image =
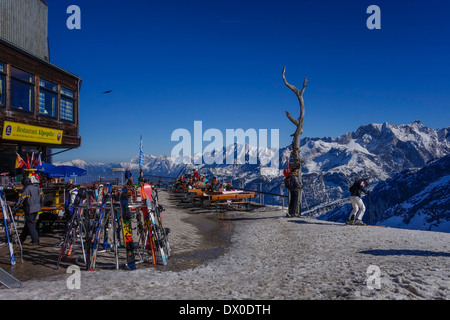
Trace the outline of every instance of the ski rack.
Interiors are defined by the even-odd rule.
[[[102,222],[100,227],[96,245],[99,253],[112,253],[113,262],[104,262],[96,260],[92,267],[86,265],[89,260],[87,258],[87,246],[92,244],[93,240],[91,237],[94,234],[88,234],[86,224],[96,222],[89,218],[89,210],[97,209],[101,210],[102,204],[97,202],[88,203],[87,200],[76,207],[73,214],[77,216],[72,218],[75,221],[79,221],[75,229],[69,220],[69,229],[66,233],[64,242],[72,240],[70,247],[70,252],[74,251],[73,245],[81,249],[82,254],[75,259],[76,264],[80,266],[86,266],[86,270],[94,271],[96,267],[120,270],[121,267],[128,268],[127,264],[120,264],[120,249],[125,249],[124,242],[124,235],[119,212],[120,202],[109,199],[105,204],[103,209],[105,210]],[[135,265],[149,262],[154,264],[158,262],[154,258],[152,237],[150,225],[152,221],[144,221],[144,215],[141,210],[145,206],[145,202],[141,201],[132,200],[128,205],[128,209],[136,211],[132,220],[134,225],[132,229],[137,236],[134,240],[135,261]],[[57,264],[58,268],[62,258],[66,253],[67,249],[67,245],[61,248],[60,258]],[[102,255],[99,260],[104,260]],[[108,242],[111,236],[112,241]],[[98,218],[94,217],[95,221]]]
[[[6,241],[9,251],[12,270],[14,270],[16,264],[14,250],[14,244],[18,244],[20,251],[20,256],[22,264],[23,262],[23,255],[22,246],[20,241],[18,232],[13,213],[7,202],[3,187],[0,187],[0,203],[2,211],[5,233]],[[22,283],[17,279],[9,273],[4,270],[5,269],[0,268],[0,283],[7,287],[9,289],[22,288]]]
[[[19,235],[17,227],[15,222],[15,218],[10,207],[7,202],[3,187],[0,187],[0,203],[2,211],[3,217],[2,216],[4,229],[5,231],[6,243],[8,247],[10,257],[11,265],[14,266],[16,262],[14,251],[14,243],[18,246],[20,250],[20,259],[23,264],[23,252],[22,245],[19,239]]]
[[[77,243],[77,239],[81,239],[80,240],[81,247],[84,260],[86,263],[86,254],[84,248],[83,234],[85,234],[85,225],[82,221],[83,213],[83,209],[79,207],[75,208],[74,212],[69,222],[69,223],[64,240],[62,243],[60,253],[56,267],[57,270],[64,255],[71,256],[72,251],[73,249],[73,245]],[[66,247],[70,242],[69,248]],[[66,255],[66,249],[69,250]],[[75,221],[76,223],[75,228],[74,225]]]

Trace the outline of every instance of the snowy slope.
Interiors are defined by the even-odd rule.
[[[238,300],[235,304],[243,304],[240,300],[439,300],[450,300],[449,264],[450,250],[450,234],[388,228],[348,226],[334,223],[309,219],[286,219],[283,212],[278,211],[246,212],[243,219],[234,219],[235,230],[230,247],[223,255],[196,268],[177,272],[157,270],[150,266],[143,268],[142,264],[135,272],[108,270],[91,272],[83,271],[80,276],[81,289],[69,290],[67,284],[72,274],[56,276],[45,280],[25,282],[22,289],[0,290],[0,300],[12,299],[113,300],[129,299],[140,300],[216,300],[221,301]],[[179,308],[168,308],[165,315],[169,317],[178,315]],[[376,277],[372,270],[375,266],[380,272]],[[272,315],[278,316],[279,310],[272,310]],[[178,237],[177,232],[170,237]]]

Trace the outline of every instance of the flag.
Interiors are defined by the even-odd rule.
[[[42,166],[42,162],[41,157],[42,152],[40,152],[38,156],[33,160],[32,161],[32,166],[36,167],[37,166]]]
[[[26,162],[27,169],[30,169],[30,163],[29,156],[27,153],[27,164]]]
[[[25,164],[24,160],[22,159],[18,153],[15,154],[17,155],[16,158],[15,169],[22,168]]]
[[[143,143],[142,136],[140,136],[140,145],[139,150],[140,148],[139,164],[139,168],[142,168],[143,164]]]

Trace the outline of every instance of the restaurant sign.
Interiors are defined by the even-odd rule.
[[[63,131],[50,128],[34,126],[15,122],[5,121],[3,128],[2,139],[7,140],[12,140],[30,142],[52,144],[56,144],[60,145],[62,142]]]

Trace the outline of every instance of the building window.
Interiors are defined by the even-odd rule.
[[[0,106],[4,106],[5,105],[6,89],[6,68],[5,64],[0,62]]]
[[[74,106],[73,95],[73,91],[69,90],[65,88],[61,87],[60,114],[61,121],[62,120],[73,122],[74,120],[74,111],[73,104]]]
[[[28,112],[33,112],[34,94],[34,76],[17,68],[11,67],[11,108]]]
[[[48,116],[53,118],[57,118],[57,85],[41,78],[39,82],[40,87],[39,98],[39,112],[41,115]]]

